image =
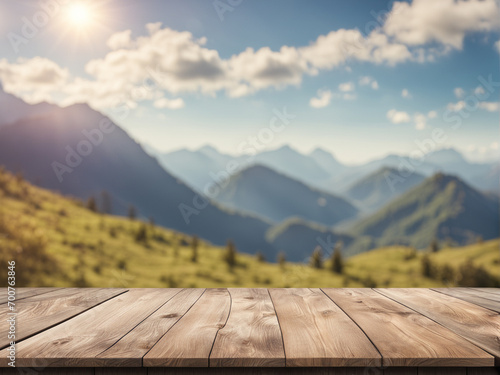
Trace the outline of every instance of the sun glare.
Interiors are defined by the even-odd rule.
[[[85,3],[76,2],[69,5],[67,9],[67,15],[68,21],[72,23],[75,27],[79,27],[79,28],[87,26],[91,22],[92,16],[89,7],[84,4]]]

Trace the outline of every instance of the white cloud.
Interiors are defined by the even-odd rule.
[[[161,99],[157,99],[154,103],[154,107],[158,108],[179,109],[184,107],[185,105],[185,101],[181,98],[171,99],[163,98],[159,98]]]
[[[378,90],[379,88],[378,82],[373,78],[369,76],[363,76],[359,78],[359,85],[361,86],[365,86],[369,85],[373,90]]]
[[[462,100],[455,103],[450,103],[447,105],[447,109],[454,112],[458,112],[465,108],[465,101]]]
[[[310,99],[309,103],[311,107],[316,108],[323,108],[329,105],[331,101],[332,97],[332,92],[329,90],[318,90],[317,97],[314,97]]]
[[[437,117],[437,112],[433,110],[431,111],[429,111],[427,115],[427,116],[429,119],[433,119]]]
[[[401,93],[401,96],[404,98],[411,98],[411,94],[409,93],[408,89],[403,89]]]
[[[422,130],[426,128],[427,122],[427,118],[425,114],[417,113],[414,116],[415,128],[418,130]]]
[[[498,102],[480,102],[479,104],[479,108],[483,109],[490,112],[498,112],[500,108],[500,103]]]
[[[485,94],[485,91],[483,87],[482,86],[478,86],[474,91],[474,93],[476,96],[480,96]]]
[[[115,50],[117,49],[130,47],[132,43],[131,36],[131,30],[125,30],[125,31],[114,33],[107,41],[107,45],[110,49]]]
[[[492,142],[490,146],[491,149],[495,150],[499,149],[499,142]]]
[[[500,40],[496,42],[495,41],[495,45],[494,43],[495,48],[498,52],[499,54],[500,52]]]
[[[469,110],[472,111],[477,108],[485,110],[491,112],[496,112],[500,110],[500,102],[479,102],[473,102],[469,103]],[[447,109],[454,112],[458,112],[466,108],[467,104],[463,99],[455,103],[450,103],[447,105]]]
[[[415,0],[411,3],[401,2],[395,2],[391,12],[384,24],[383,29],[387,35],[392,36],[396,40],[410,46],[424,45],[434,42],[457,49],[461,49],[465,35],[471,32],[484,32],[500,29],[500,15],[498,3],[494,0],[472,0],[466,1],[444,0]]]
[[[341,92],[351,92],[355,90],[355,86],[353,82],[348,82],[344,83],[340,83],[338,87]]]
[[[454,89],[454,95],[459,99],[464,97],[465,96],[465,92],[462,88],[458,87]]]
[[[359,30],[353,29],[340,29],[318,37],[311,45],[299,49],[303,57],[313,69],[331,69],[339,66],[345,64],[347,60],[353,60],[392,65],[412,59],[412,54],[403,44],[391,42],[386,35],[382,34],[379,30],[375,30],[365,37]]]
[[[394,109],[387,111],[387,118],[394,124],[396,124],[407,123],[411,121],[410,115],[406,112],[402,111],[398,111]]]
[[[67,83],[69,78],[69,73],[67,69],[62,68],[52,61],[45,58],[37,57],[31,59],[19,58],[16,63],[12,64],[8,63],[6,59],[0,59],[0,80],[5,91],[13,93],[23,97],[27,102],[34,103],[42,101],[51,101],[53,91],[62,89]]]

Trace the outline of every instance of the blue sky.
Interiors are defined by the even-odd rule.
[[[489,91],[479,79],[500,81],[498,50],[500,15],[496,1],[415,0],[411,2],[375,1],[251,1],[247,0],[195,1],[76,1],[45,0],[54,7],[44,9],[38,1],[2,1],[0,5],[0,77],[5,90],[33,102],[47,100],[63,105],[84,101],[115,118],[137,140],[166,151],[183,147],[196,148],[208,143],[227,153],[237,153],[244,140],[265,134],[278,109],[294,116],[285,127],[259,142],[259,147],[272,149],[287,143],[305,153],[321,146],[345,162],[356,163],[391,153],[408,154],[418,149],[417,143],[432,139],[435,129],[443,129],[445,139],[435,143],[435,148],[456,147],[472,160],[491,160],[499,158],[498,86]],[[35,23],[37,15],[45,24],[28,37],[22,33],[26,21]],[[119,116],[115,108],[128,108],[127,116]],[[53,10],[46,21],[40,12]],[[151,80],[151,70],[158,76]],[[74,14],[76,8],[85,15]]]

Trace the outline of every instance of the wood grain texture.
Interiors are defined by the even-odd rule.
[[[475,287],[473,288],[469,288],[467,289],[474,290],[478,290],[484,292],[495,294],[495,295],[500,296],[500,288],[483,288]]]
[[[454,297],[460,299],[470,302],[477,305],[494,311],[500,313],[500,302],[493,300],[494,299],[485,298],[471,291],[460,290],[456,288],[432,288],[434,291]]]
[[[67,321],[23,341],[17,344],[17,366],[35,366],[41,362],[47,367],[84,367],[99,366],[100,359],[94,358],[111,346],[180,291],[179,289],[133,289],[99,305]],[[6,350],[0,352],[0,366],[6,366]]]
[[[458,335],[420,314],[370,289],[324,289],[324,292],[354,320],[368,336],[382,354],[384,366],[428,366],[437,367],[481,366],[488,367],[494,365],[494,357],[485,352]]]
[[[16,302],[17,323],[16,326],[16,339],[18,343],[25,338],[47,329],[79,314],[126,291],[126,289],[100,289],[96,288],[80,289],[72,288],[55,290],[49,293],[42,293]],[[3,324],[0,329],[0,347],[5,349],[9,344],[8,331],[9,327]],[[0,312],[0,318],[3,322],[7,320],[9,311],[6,309]]]
[[[286,356],[286,367],[303,366],[338,366],[381,366],[381,360],[380,355],[364,334],[351,319],[318,289],[269,289],[277,314],[282,332]]]
[[[142,366],[142,358],[171,327],[193,306],[203,293],[205,289],[184,289],[174,296],[165,304],[126,335],[110,348],[97,356],[98,358],[102,359],[101,366],[139,367]]]
[[[231,302],[230,295],[227,289],[207,289],[205,292],[192,308],[163,336],[143,358],[143,364],[147,367],[165,366],[172,367],[209,367],[209,356],[218,331],[224,326],[228,318]]]
[[[267,289],[228,289],[231,296],[231,308],[229,318],[224,328],[219,331],[210,356],[210,367],[285,367],[285,356],[281,332],[272,302]]]
[[[457,292],[461,292],[465,294],[477,297],[479,297],[498,302],[500,302],[500,294],[489,292],[485,290],[480,289],[480,288],[476,289],[461,287],[451,289]]]
[[[34,296],[43,294],[51,292],[61,288],[15,288],[16,292],[15,296],[15,300],[18,301]],[[7,295],[8,288],[1,288],[0,293],[0,304],[4,304],[8,302],[8,293]]]
[[[500,366],[500,344],[499,340],[500,330],[500,315],[495,312],[453,297],[426,289],[377,289],[378,292],[426,316],[442,325],[468,340],[491,354],[495,356],[495,365]]]

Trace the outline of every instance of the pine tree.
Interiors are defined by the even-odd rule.
[[[105,190],[101,192],[101,212],[107,214],[112,214],[112,200],[111,195]]]
[[[284,252],[282,251],[278,254],[277,259],[277,261],[278,263],[282,269],[285,267],[286,263],[286,256]]]
[[[198,250],[199,240],[197,236],[193,236],[191,243],[192,252],[191,261],[195,263],[197,262],[198,258]]]
[[[147,243],[148,239],[148,236],[146,224],[142,223],[135,237],[136,242]]]
[[[440,248],[439,243],[437,239],[438,238],[433,238],[429,246],[430,251],[433,253],[434,253],[438,252]]]
[[[320,246],[317,246],[313,252],[313,253],[310,259],[310,263],[313,268],[318,269],[322,269],[323,267],[323,257],[322,250]]]
[[[342,245],[339,243],[335,246],[331,261],[331,271],[338,274],[343,274],[344,264],[341,248]]]
[[[229,267],[232,268],[236,265],[236,258],[237,252],[236,248],[234,244],[230,239],[227,243],[227,246],[225,256],[225,260]]]
[[[95,198],[92,196],[87,200],[87,204],[86,205],[89,210],[95,212],[97,212],[97,206]]]
[[[435,274],[435,268],[430,258],[426,253],[422,258],[421,263],[422,271],[422,275],[429,278],[434,278]]]
[[[128,216],[130,220],[135,220],[137,215],[137,213],[136,208],[132,205],[130,205],[128,211]]]

